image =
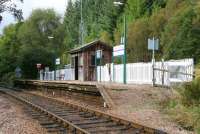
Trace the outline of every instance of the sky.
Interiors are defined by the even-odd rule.
[[[12,0],[18,3],[17,4],[18,8],[22,9],[23,11],[23,15],[24,19],[27,19],[30,15],[32,11],[33,10],[39,8],[52,8],[58,13],[63,16],[68,2],[68,0],[24,0],[24,2],[22,3],[19,2],[19,0]],[[6,12],[2,13],[4,14],[0,14],[3,16],[3,19],[1,23],[0,24],[0,33],[2,33],[3,28],[11,23],[14,23],[15,21],[15,20],[12,15]]]

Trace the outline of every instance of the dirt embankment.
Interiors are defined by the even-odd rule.
[[[22,110],[22,107],[18,104],[14,103],[8,99],[4,96],[0,94],[0,134],[46,134],[46,131],[43,129],[41,127],[37,121],[33,120],[26,115]]]
[[[160,88],[153,88],[152,86],[142,85],[129,85],[125,86],[115,85],[110,85],[112,86],[107,86],[107,90],[110,95],[115,103],[116,107],[113,109],[106,111],[108,112],[118,116],[121,116],[129,120],[135,121],[136,122],[140,124],[142,124],[155,128],[163,130],[171,134],[193,134],[193,132],[190,132],[183,129],[176,123],[172,121],[168,115],[162,110],[162,103],[166,101],[169,97],[173,96],[173,92],[172,89]]]

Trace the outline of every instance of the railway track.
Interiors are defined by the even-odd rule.
[[[66,134],[66,128],[63,127],[62,124],[59,123],[53,120],[44,113],[35,109],[34,108],[29,106],[29,105],[24,103],[21,101],[17,100],[11,96],[5,94],[1,94],[1,93],[0,91],[0,96],[6,98],[10,100],[17,105],[21,107],[24,113],[32,118],[32,119],[37,120],[40,125],[45,129],[46,129],[46,133],[47,132],[50,134]]]
[[[165,132],[155,129],[143,126],[114,116],[90,109],[77,105],[63,102],[50,98],[33,94],[26,93],[22,92],[17,92],[9,90],[3,92],[7,94],[29,106],[28,111],[32,117],[40,121],[42,126],[47,129],[48,132],[57,133],[67,133],[80,134],[78,133],[85,134],[140,134],[166,134]]]

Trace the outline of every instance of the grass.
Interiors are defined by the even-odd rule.
[[[162,104],[164,107],[164,111],[171,116],[173,120],[174,120],[179,124],[185,129],[190,131],[194,131],[195,133],[200,134],[200,76],[190,83],[187,83],[180,87],[176,87],[174,91],[174,96],[168,99],[166,102],[162,103]]]

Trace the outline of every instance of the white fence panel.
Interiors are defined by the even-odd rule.
[[[194,64],[194,63],[193,59],[183,59],[181,60],[173,60],[167,61],[168,69],[171,73],[170,74],[170,81],[173,82],[188,82],[193,80]]]
[[[114,65],[114,82],[123,83],[123,65],[121,64],[119,65]]]
[[[83,76],[84,78],[83,73],[83,68],[79,68],[78,73],[78,79],[81,81],[83,81]]]
[[[133,63],[131,64],[127,64],[127,83],[131,83],[146,84],[151,84],[152,82],[152,64],[150,63]]]
[[[61,70],[56,70],[56,80],[74,80],[74,69],[59,69]],[[44,75],[44,80],[54,80],[55,79],[54,75],[55,75],[54,71],[50,71],[52,72],[45,72]]]
[[[161,85],[170,86],[170,72],[168,72],[168,66],[166,62],[156,62],[154,66],[155,83],[157,85]]]
[[[70,68],[71,69],[64,69],[64,80],[74,80],[75,79],[74,76],[74,69]]]
[[[107,82],[110,81],[110,77],[109,70],[108,66],[98,66],[97,69],[97,81]]]

